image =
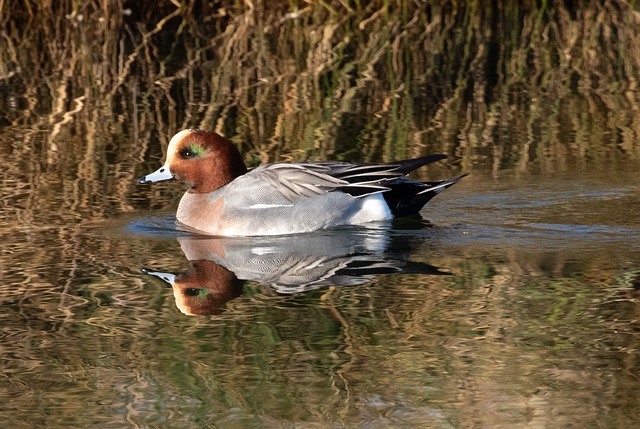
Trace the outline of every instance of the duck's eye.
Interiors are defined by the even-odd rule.
[[[180,151],[180,154],[183,159],[189,159],[195,156],[197,154],[196,153],[192,148],[188,147],[186,147]]]
[[[182,159],[189,159],[198,157],[203,155],[207,152],[205,148],[198,144],[190,144],[183,147],[179,152]]]
[[[196,288],[188,288],[184,290],[184,295],[190,297],[200,297],[208,295],[206,289]]]

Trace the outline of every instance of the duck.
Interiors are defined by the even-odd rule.
[[[395,217],[415,215],[436,195],[459,181],[465,174],[439,181],[421,182],[404,177],[418,168],[446,158],[443,153],[380,164],[363,164],[333,161],[316,162],[272,163],[248,169],[237,147],[228,139],[213,131],[193,129],[186,129],[175,134],[170,140],[164,165],[157,170],[138,179],[138,183],[145,184],[169,180],[181,181],[190,186],[179,202],[176,214],[177,222],[201,233],[218,236],[266,236],[303,233],[340,226],[357,225],[391,220]]]

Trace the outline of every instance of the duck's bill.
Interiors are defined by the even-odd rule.
[[[141,268],[141,272],[145,274],[159,278],[167,283],[172,286],[174,285],[177,276],[175,274],[166,272],[153,271],[146,268]]]
[[[143,184],[175,179],[173,175],[168,166],[165,165],[159,169],[154,172],[142,177],[138,179],[138,183]]]

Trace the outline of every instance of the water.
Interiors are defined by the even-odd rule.
[[[203,5],[177,10],[173,4],[125,12],[110,3],[70,11],[63,2],[21,18],[19,7],[2,14],[5,31],[0,39],[0,345],[0,426],[15,428],[188,428],[301,427],[308,428],[637,427],[640,423],[640,144],[638,105],[637,11],[592,3],[579,13],[556,4],[538,10],[504,4],[492,16],[482,8],[414,5],[383,11],[381,4],[311,3],[294,12],[290,3],[256,1],[211,11]],[[140,187],[134,179],[159,167],[170,135],[188,126],[214,129],[233,139],[251,167],[267,161],[327,160],[382,161],[442,152],[450,158],[416,172],[416,179],[435,180],[469,171],[470,175],[431,202],[419,217],[291,236],[240,238],[203,237],[175,226],[175,206],[185,187],[172,182]]]
[[[13,228],[5,234],[0,342],[3,368],[1,416],[12,427],[208,427],[284,426],[339,427],[609,426],[637,421],[638,290],[640,286],[640,223],[628,213],[638,202],[637,173],[629,172],[612,184],[598,173],[565,179],[545,178],[530,182],[474,175],[437,198],[420,219],[402,219],[393,223],[274,238],[230,239],[197,237],[175,229],[172,212],[140,213],[90,225]],[[178,276],[173,286],[142,268]]]

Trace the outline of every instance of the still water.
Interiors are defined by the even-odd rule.
[[[120,2],[35,2],[30,10],[0,5],[3,29],[0,49],[0,428],[234,428],[257,427],[348,428],[479,428],[636,427],[640,426],[640,91],[640,13],[626,3],[593,2],[574,11],[563,4],[521,7],[519,2],[500,2],[493,12],[481,5],[376,2],[266,2],[257,0],[220,8],[217,2],[142,2],[135,10],[123,9]],[[467,172],[471,175],[430,202],[419,217],[300,235],[227,239],[195,235],[175,227],[175,206],[185,187],[175,183],[138,186],[134,179],[159,167],[172,134],[186,127],[214,129],[236,143],[250,166],[273,161],[345,160],[375,162],[444,152],[449,158],[414,173],[416,179],[435,180]]]

